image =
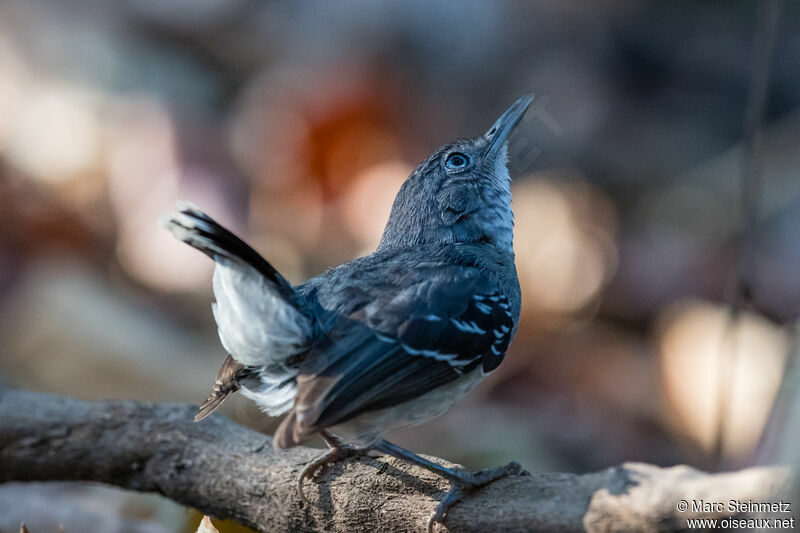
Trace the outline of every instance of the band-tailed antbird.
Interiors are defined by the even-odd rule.
[[[205,418],[238,389],[269,415],[287,414],[274,435],[274,446],[280,449],[293,448],[319,433],[331,449],[306,466],[297,479],[298,494],[304,500],[302,483],[323,465],[370,450],[388,454],[433,471],[450,480],[452,487],[431,516],[428,527],[441,520],[463,493],[504,476],[521,473],[518,463],[474,473],[442,467],[381,438],[386,431],[419,424],[442,414],[500,365],[517,329],[521,298],[514,260],[510,179],[507,167],[507,141],[531,103],[532,95],[519,98],[484,134],[441,146],[414,170],[399,190],[376,252],[328,270],[300,285],[292,286],[266,259],[199,209],[184,203],[161,222],[179,239],[205,253],[215,261],[213,311],[222,345],[229,354],[218,373],[211,395],[201,406],[195,421]]]

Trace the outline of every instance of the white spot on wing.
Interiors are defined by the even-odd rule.
[[[490,314],[492,311],[492,307],[488,305],[478,302],[475,303],[476,307],[484,314]]]
[[[415,349],[403,343],[403,347],[409,354],[432,358],[436,360],[449,362],[448,363],[452,366],[458,367],[467,365],[470,361],[466,361],[458,360],[456,354],[441,353],[437,350],[427,349]]]
[[[377,339],[383,342],[388,343],[394,343],[397,341],[396,340],[390,337],[382,335],[376,332],[375,335]]]
[[[454,318],[450,320],[456,327],[458,329],[463,332],[482,335],[487,332],[481,328],[473,321],[468,322],[459,320]]]

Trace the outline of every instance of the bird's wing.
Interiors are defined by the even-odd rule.
[[[276,434],[276,446],[286,447],[296,444],[320,429],[343,422],[363,412],[385,408],[411,400],[450,382],[481,366],[486,373],[499,365],[513,335],[513,318],[508,298],[486,277],[475,270],[464,272],[462,268],[458,274],[430,277],[401,289],[380,290],[378,296],[333,328],[328,339],[298,376],[298,389],[293,412]]]

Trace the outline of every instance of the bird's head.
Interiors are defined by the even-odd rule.
[[[403,184],[396,197],[378,249],[415,246],[422,244],[475,243],[488,243],[509,252],[513,250],[513,214],[511,208],[510,179],[507,167],[507,141],[521,120],[533,99],[532,95],[525,95],[517,100],[485,133],[476,137],[457,141],[442,146],[417,167]]]

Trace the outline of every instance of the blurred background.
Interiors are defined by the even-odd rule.
[[[478,468],[516,459],[531,471],[585,472],[633,460],[665,465],[687,463],[710,471],[794,459],[800,416],[792,327],[800,308],[800,7],[788,1],[780,18],[762,132],[757,225],[748,224],[742,208],[743,125],[754,64],[757,3],[712,1],[488,2],[262,2],[255,0],[196,0],[192,2],[72,0],[5,0],[0,3],[0,380],[7,385],[89,399],[118,398],[199,403],[206,396],[224,355],[210,311],[212,262],[160,229],[156,219],[179,199],[189,199],[240,234],[295,283],[375,248],[397,188],[416,165],[443,142],[481,132],[522,93],[535,92],[535,103],[510,145],[517,262],[523,293],[523,321],[505,363],[470,396],[433,423],[389,436],[403,446]],[[17,530],[22,519],[33,533],[50,531],[147,532],[194,531],[200,516],[165,500],[86,484],[0,485],[0,531]],[[222,409],[228,417],[268,433],[278,424],[238,396]],[[745,247],[752,298],[734,319],[730,307]]]

